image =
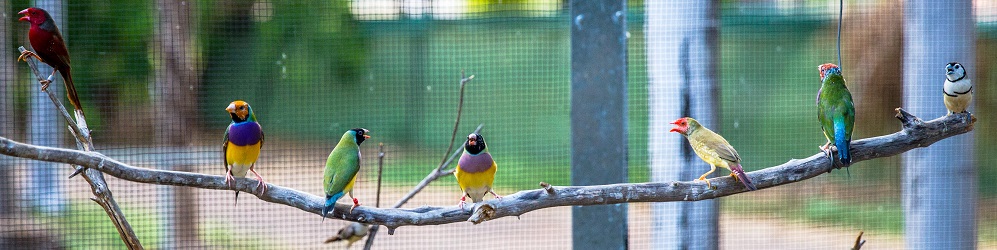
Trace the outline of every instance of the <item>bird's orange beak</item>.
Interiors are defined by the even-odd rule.
[[[468,145],[473,146],[477,145],[476,144],[476,140],[469,140],[468,143]]]
[[[364,135],[363,135],[365,139],[370,139],[368,138],[372,137],[366,134]]]
[[[19,21],[26,21],[30,22],[30,17],[26,14],[28,14],[29,9],[25,9],[17,13],[24,16],[19,19]]]

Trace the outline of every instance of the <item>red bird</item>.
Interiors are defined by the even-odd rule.
[[[35,52],[25,50],[18,59],[23,60],[28,56],[32,56],[41,61],[49,65],[54,69],[50,78],[58,71],[62,76],[64,80],[67,94],[71,104],[82,114],[82,110],[74,84],[71,77],[70,57],[63,38],[53,19],[47,11],[39,8],[28,8],[17,13],[23,15],[18,21],[26,21],[31,24],[28,35],[30,43]],[[48,88],[49,80],[42,80],[42,89]]]

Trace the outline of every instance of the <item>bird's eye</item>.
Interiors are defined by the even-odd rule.
[[[955,64],[955,68],[957,69],[961,68],[961,66],[957,64],[956,66]]]

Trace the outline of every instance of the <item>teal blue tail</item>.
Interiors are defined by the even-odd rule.
[[[835,133],[835,146],[836,146],[840,161],[845,165],[849,165],[851,161],[849,152],[850,140],[846,138],[846,133],[844,124],[841,124],[841,122],[835,121],[834,125]]]
[[[335,205],[337,200],[341,198],[345,195],[343,192],[341,192],[334,195],[329,196],[329,195],[326,196],[326,200],[325,205],[322,211],[322,215],[323,221],[328,213],[334,210]]]

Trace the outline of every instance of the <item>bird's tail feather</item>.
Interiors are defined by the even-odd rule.
[[[58,70],[64,79],[64,83],[69,101],[80,114],[83,114],[83,110],[81,105],[79,99],[74,83],[71,77],[71,73],[69,68],[65,68],[67,69]]]
[[[237,205],[238,203],[239,191],[235,191],[235,204]]]
[[[846,135],[845,126],[841,125],[835,124],[835,146],[837,150],[840,160],[844,165],[849,165],[851,161],[849,151],[850,140],[846,139]]]
[[[736,164],[732,166],[730,166],[731,171],[736,175],[738,180],[744,184],[744,186],[753,191],[758,189],[753,184],[744,171],[740,164]]]
[[[325,206],[323,207],[322,214],[323,221],[328,213],[334,210],[335,205],[337,200],[343,197],[345,193],[341,192],[334,195],[327,195],[326,198]]]

